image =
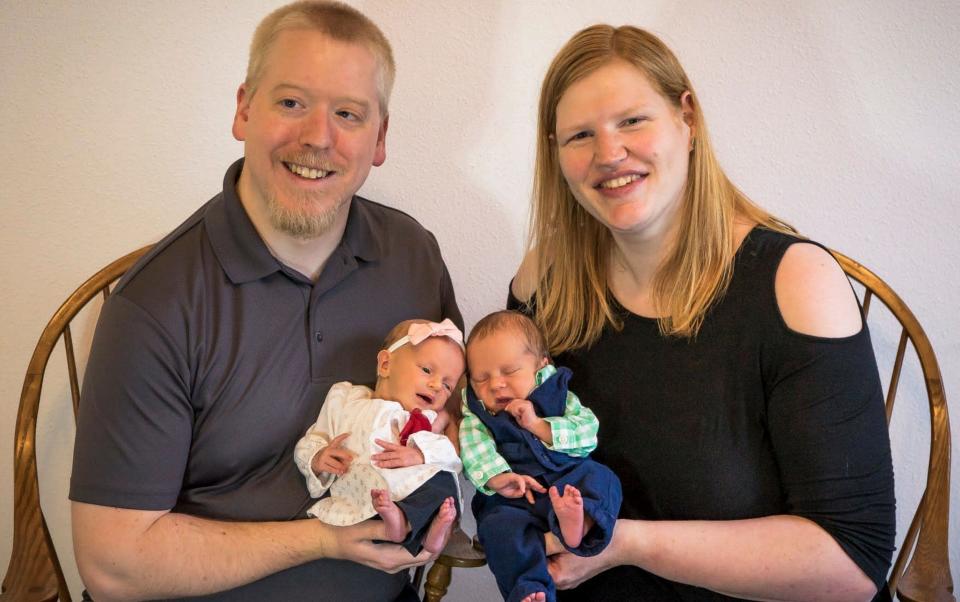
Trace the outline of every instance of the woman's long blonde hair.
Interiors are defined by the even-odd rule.
[[[710,306],[724,294],[732,276],[735,247],[733,228],[734,216],[778,231],[793,232],[791,227],[752,203],[724,174],[713,152],[700,102],[678,59],[659,38],[639,28],[628,26],[593,25],[575,34],[555,57],[546,74],[540,94],[536,158],[529,249],[537,256],[536,321],[546,336],[551,354],[589,346],[597,341],[606,323],[622,329],[622,319],[614,312],[608,284],[608,271],[613,242],[610,231],[585,211],[575,199],[561,172],[554,135],[556,127],[556,106],[569,86],[615,59],[625,60],[648,76],[650,83],[679,111],[683,93],[689,92],[693,111],[694,141],[681,205],[676,240],[655,276],[652,294],[662,334],[694,338]]]

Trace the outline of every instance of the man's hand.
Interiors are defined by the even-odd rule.
[[[424,464],[424,457],[421,451],[415,447],[409,446],[405,446],[379,439],[375,439],[375,442],[382,447],[385,451],[370,455],[371,460],[375,466],[382,468],[396,468]]]
[[[343,433],[331,441],[330,444],[315,454],[311,462],[311,469],[315,475],[319,476],[323,473],[335,474],[342,477],[348,470],[353,458],[353,453],[343,447],[343,443],[350,433]]]
[[[357,524],[345,527],[330,527],[335,534],[326,545],[325,552],[329,557],[345,559],[391,574],[427,563],[435,559],[438,554],[431,553],[424,548],[415,558],[401,545],[389,543],[373,543],[373,540],[384,540],[385,530],[382,520],[368,520]],[[442,547],[446,545],[452,530],[452,524],[446,528]]]
[[[504,472],[490,478],[484,486],[495,491],[504,497],[513,498],[525,497],[529,503],[534,504],[534,499],[533,492],[545,493],[546,489],[531,476],[508,472]]]

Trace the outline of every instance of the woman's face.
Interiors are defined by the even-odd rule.
[[[583,208],[615,234],[639,234],[647,238],[668,232],[680,203],[687,176],[691,138],[691,129],[687,122],[692,114],[688,93],[683,94],[680,110],[676,108],[655,89],[643,72],[623,60],[615,59],[570,86],[561,97],[556,110],[556,139],[561,170],[573,194]]]

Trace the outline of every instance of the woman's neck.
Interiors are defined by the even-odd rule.
[[[637,235],[621,235],[614,232],[608,280],[612,293],[619,303],[632,312],[646,317],[656,317],[656,310],[652,294],[653,284],[661,265],[671,249],[676,237],[677,227],[673,226],[660,232]]]

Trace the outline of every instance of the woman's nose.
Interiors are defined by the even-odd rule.
[[[601,165],[608,165],[615,164],[626,158],[627,154],[626,148],[622,139],[618,132],[598,132],[594,139],[594,157],[596,162]]]

